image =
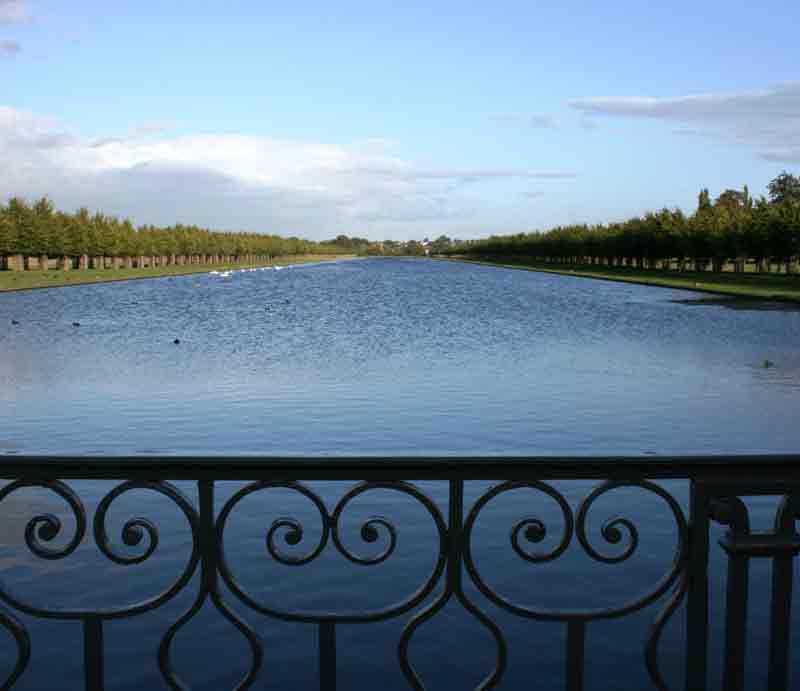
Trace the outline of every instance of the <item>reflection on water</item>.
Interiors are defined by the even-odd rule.
[[[205,275],[0,295],[0,452],[393,454],[456,453],[572,453],[793,452],[800,446],[800,427],[792,423],[800,389],[800,311],[729,310],[716,303],[690,307],[674,301],[696,298],[693,293],[454,263],[417,260],[371,260],[290,268],[281,272],[240,273],[227,280]]]
[[[692,306],[720,306],[735,310],[758,311],[769,311],[800,312],[800,303],[788,301],[759,300],[750,298],[719,296],[713,297],[673,299],[674,303]]]

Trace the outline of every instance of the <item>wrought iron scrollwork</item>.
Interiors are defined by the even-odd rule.
[[[158,661],[160,670],[164,679],[172,689],[182,691],[190,687],[176,674],[172,661],[172,646],[178,633],[200,610],[208,600],[243,636],[251,648],[251,659],[248,669],[235,686],[233,691],[242,691],[250,687],[255,680],[263,660],[263,646],[256,632],[224,602],[219,586],[216,561],[217,555],[214,519],[214,482],[206,480],[198,482],[200,516],[196,536],[200,548],[202,563],[200,587],[194,601],[168,629],[160,642],[158,652]]]
[[[402,487],[391,486],[387,483],[380,484],[370,483],[360,483],[345,494],[339,501],[330,517],[333,539],[336,548],[340,554],[353,563],[363,566],[372,566],[383,562],[389,558],[395,550],[397,543],[397,530],[393,524],[385,518],[380,516],[373,516],[363,522],[360,528],[360,536],[363,542],[373,544],[379,540],[381,530],[385,531],[388,538],[386,547],[377,555],[373,557],[364,557],[356,555],[349,551],[342,541],[340,535],[340,519],[345,509],[351,501],[365,492],[378,488],[397,490],[409,494],[419,501],[430,511],[431,507],[435,507],[427,496],[408,483],[403,483]]]
[[[18,480],[7,485],[0,490],[0,503],[13,493],[23,489],[37,488],[49,490],[62,499],[68,505],[75,520],[74,534],[62,548],[51,547],[47,545],[59,536],[62,530],[61,520],[55,515],[50,513],[35,515],[26,525],[24,534],[25,542],[31,552],[40,558],[50,560],[62,559],[71,555],[82,541],[86,531],[86,511],[80,499],[69,486],[59,480],[47,481],[30,481]]]
[[[692,480],[691,525],[677,499],[660,484],[640,477],[599,481],[576,504],[550,482],[540,479],[532,467],[530,476],[493,484],[465,507],[463,478],[448,476],[448,516],[419,484],[397,479],[358,481],[328,504],[309,484],[264,474],[240,487],[216,508],[214,500],[215,479],[198,479],[198,502],[191,500],[174,484],[142,474],[139,479],[119,481],[101,497],[90,520],[83,502],[69,485],[61,480],[19,479],[0,487],[0,502],[23,489],[48,491],[64,509],[42,510],[23,523],[20,538],[33,558],[51,561],[68,559],[87,542],[111,563],[126,569],[157,562],[168,541],[162,525],[146,512],[127,513],[128,499],[145,491],[170,504],[185,525],[189,551],[163,589],[139,601],[103,607],[60,607],[36,605],[0,582],[0,625],[14,641],[17,652],[1,688],[11,688],[28,668],[32,650],[25,617],[75,621],[84,627],[84,646],[95,646],[86,659],[88,685],[102,679],[103,623],[138,615],[165,605],[193,582],[200,584],[187,609],[166,629],[157,651],[162,676],[172,689],[189,689],[176,670],[172,655],[175,639],[206,603],[233,625],[249,646],[250,656],[234,688],[240,691],[254,686],[265,657],[264,646],[243,610],[277,620],[315,624],[320,632],[320,681],[336,679],[336,627],[340,624],[365,624],[408,615],[397,643],[398,664],[410,687],[422,691],[426,686],[409,658],[410,641],[449,603],[457,604],[491,636],[495,652],[494,665],[475,689],[487,691],[500,685],[508,662],[508,646],[499,624],[480,607],[483,598],[506,612],[530,620],[560,622],[566,626],[567,688],[582,689],[587,628],[592,621],[623,617],[652,605],[658,607],[644,646],[645,669],[656,689],[668,689],[658,658],[660,638],[685,600],[691,621],[706,626],[702,608],[707,606],[708,525],[712,520],[729,528],[720,541],[728,556],[724,684],[740,676],[746,630],[747,564],[752,555],[773,559],[769,687],[786,687],[790,660],[788,603],[792,595],[793,559],[800,551],[800,477],[788,483],[765,483],[760,492],[782,497],[770,531],[751,530],[747,504],[738,495],[736,481],[719,475],[717,486]],[[246,498],[274,497],[273,491],[304,501],[311,514],[310,522],[282,507],[259,535],[262,559],[280,566],[299,568],[331,555],[358,569],[398,563],[408,547],[402,523],[388,510],[367,513],[362,499],[376,492],[390,493],[421,513],[434,536],[429,555],[431,563],[396,601],[353,611],[302,612],[282,604],[264,602],[237,580],[225,544],[232,539],[232,518]],[[500,533],[512,561],[527,573],[536,573],[576,551],[581,559],[612,567],[635,566],[648,532],[639,517],[626,512],[605,513],[607,500],[623,489],[644,494],[657,503],[676,536],[665,555],[665,564],[639,593],[606,607],[563,607],[517,602],[493,585],[476,558],[478,525],[498,528],[486,518],[510,492],[520,492],[527,503]],[[694,664],[686,679],[704,679],[704,662]]]
[[[175,485],[166,481],[127,481],[115,487],[102,498],[95,513],[93,524],[93,531],[96,544],[103,555],[115,563],[126,567],[145,563],[156,551],[159,544],[159,531],[153,522],[141,516],[128,519],[121,529],[121,540],[127,547],[139,547],[145,539],[144,551],[137,555],[127,555],[117,551],[109,538],[106,526],[109,509],[118,498],[132,491],[148,490],[164,496],[179,508],[187,522],[191,541],[191,550],[185,566],[177,578],[159,593],[131,605],[97,611],[91,613],[107,619],[131,616],[157,608],[169,601],[186,586],[196,571],[201,556],[198,534],[198,514],[191,502]]]
[[[688,575],[685,571],[680,576],[673,593],[668,599],[661,610],[657,615],[653,623],[645,645],[645,660],[648,674],[656,687],[661,691],[668,691],[668,687],[659,666],[658,659],[658,647],[665,627],[677,610],[686,595],[688,584]]]
[[[105,526],[108,509],[117,497],[135,489],[148,489],[166,496],[180,508],[188,522],[192,539],[191,554],[182,572],[172,584],[159,593],[133,604],[106,608],[45,608],[30,604],[4,584],[0,582],[0,599],[11,607],[32,616],[57,619],[75,620],[89,618],[110,619],[132,616],[158,607],[174,597],[189,581],[196,568],[199,558],[199,549],[196,536],[197,514],[191,503],[176,487],[165,481],[130,481],[115,487],[100,502],[94,518],[94,535],[98,550],[113,562],[126,566],[142,563],[154,553],[158,545],[158,531],[154,524],[145,518],[137,517],[126,522],[122,530],[122,541],[129,546],[138,546],[146,534],[148,543],[144,552],[137,556],[129,556],[118,553],[111,544]],[[47,544],[58,537],[62,530],[62,521],[55,514],[40,514],[31,519],[25,527],[25,543],[35,556],[46,560],[64,559],[72,555],[84,539],[87,523],[85,507],[73,490],[62,481],[16,481],[0,490],[0,502],[12,493],[24,488],[38,488],[50,490],[63,499],[71,510],[75,522],[74,533],[64,547],[51,547]]]
[[[302,483],[289,481],[262,481],[249,484],[235,493],[222,508],[216,522],[216,538],[219,572],[225,584],[238,599],[258,613],[288,621],[319,622],[330,620],[343,623],[376,621],[393,617],[408,611],[423,601],[431,592],[440,578],[444,568],[447,527],[438,507],[425,494],[412,484],[404,481],[383,481],[359,483],[346,492],[330,513],[320,496]],[[278,544],[279,536],[288,546],[296,547],[302,544],[307,532],[300,521],[291,517],[282,517],[273,521],[266,533],[267,552],[277,562],[286,566],[302,566],[314,562],[331,542],[337,552],[350,562],[362,566],[372,566],[385,562],[395,551],[398,541],[398,530],[388,519],[378,516],[369,517],[360,525],[359,536],[364,543],[375,544],[384,533],[387,545],[375,556],[356,555],[344,544],[341,534],[342,517],[349,504],[357,497],[367,492],[380,489],[399,493],[415,500],[425,509],[436,527],[439,542],[434,566],[426,579],[409,597],[381,609],[357,613],[303,614],[279,609],[260,602],[237,581],[229,564],[225,550],[225,533],[228,521],[236,506],[246,497],[255,493],[275,489],[288,490],[308,499],[318,512],[322,528],[318,541],[306,552],[299,556],[286,553]]]
[[[4,607],[0,605],[0,626],[4,627],[14,637],[17,648],[17,655],[16,660],[10,672],[0,685],[0,689],[10,689],[22,675],[29,664],[31,652],[31,645],[29,633],[24,625],[9,611]]]
[[[546,482],[525,480],[500,483],[483,494],[475,503],[467,516],[464,526],[464,563],[466,571],[481,594],[498,607],[524,618],[566,622],[571,634],[579,637],[572,641],[568,635],[568,665],[582,667],[585,624],[593,620],[617,618],[639,610],[661,598],[677,580],[682,579],[675,592],[659,615],[645,647],[647,667],[653,681],[660,688],[665,688],[657,664],[657,648],[662,630],[685,594],[684,576],[688,546],[688,525],[682,509],[673,496],[657,484],[645,480],[627,481],[607,481],[594,488],[580,503],[575,516],[563,495]],[[600,529],[600,536],[611,546],[621,545],[622,549],[614,553],[602,551],[593,545],[587,529],[588,515],[599,498],[614,490],[625,487],[640,489],[653,494],[665,503],[674,520],[677,533],[676,546],[670,566],[652,587],[629,601],[614,607],[579,609],[538,608],[514,602],[491,587],[480,573],[473,555],[473,532],[480,514],[491,501],[503,494],[520,489],[532,490],[555,501],[560,511],[563,524],[557,544],[549,551],[532,551],[522,548],[522,537],[530,544],[541,544],[548,532],[546,524],[538,517],[525,517],[512,526],[510,540],[514,553],[527,563],[538,564],[554,561],[570,547],[574,533],[583,551],[593,560],[605,564],[620,564],[629,560],[637,551],[640,539],[638,526],[630,519],[620,516],[605,521]],[[582,675],[573,671],[578,680]]]
[[[535,619],[567,621],[573,619],[588,620],[619,617],[642,608],[661,597],[674,582],[684,567],[688,540],[688,526],[680,504],[665,490],[654,482],[641,481],[608,481],[593,489],[581,502],[574,518],[570,507],[562,495],[549,484],[539,481],[512,481],[499,484],[488,491],[474,504],[465,521],[464,563],[468,574],[481,593],[496,605],[519,616]],[[547,529],[539,518],[526,518],[515,524],[511,531],[511,546],[519,557],[530,563],[542,563],[556,559],[571,545],[573,531],[584,552],[593,560],[608,564],[617,564],[627,561],[636,552],[639,542],[639,530],[630,519],[618,517],[605,521],[599,533],[611,546],[625,542],[623,550],[617,554],[605,554],[594,547],[588,535],[587,521],[590,510],[599,497],[622,487],[639,488],[655,495],[664,501],[673,516],[677,530],[677,542],[671,565],[653,587],[632,600],[617,607],[577,610],[543,608],[539,609],[518,604],[495,592],[481,575],[473,557],[472,536],[477,519],[484,508],[490,501],[507,492],[525,488],[537,491],[555,500],[561,512],[564,524],[558,544],[548,553],[527,553],[520,547],[520,534],[524,535],[529,542],[538,543],[544,538]]]
[[[800,494],[791,494],[783,497],[776,513],[774,528],[775,534],[791,537],[797,537],[796,522],[800,521]]]
[[[453,598],[484,628],[489,632],[495,641],[496,657],[495,666],[476,687],[476,691],[489,691],[497,686],[504,674],[507,662],[507,644],[499,626],[469,599],[462,586],[462,566],[464,538],[463,519],[463,481],[455,480],[450,482],[449,507],[449,520],[447,546],[447,577],[441,593],[427,606],[411,618],[404,628],[398,643],[398,657],[402,672],[412,688],[418,691],[425,691],[425,686],[409,660],[409,646],[412,638],[423,624],[430,620]],[[519,530],[512,531],[512,538],[525,527],[527,519],[518,523]]]

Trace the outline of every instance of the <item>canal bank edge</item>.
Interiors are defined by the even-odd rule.
[[[554,267],[541,264],[511,263],[455,257],[432,257],[440,261],[451,261],[504,268],[555,274],[575,277],[628,283],[729,296],[735,298],[746,298],[755,300],[788,302],[800,304],[800,277],[751,274],[718,274],[708,275],[698,272],[682,272],[679,277],[657,270],[641,270],[629,268],[590,267],[586,266],[580,268]]]
[[[358,259],[357,255],[311,255],[275,257],[269,262],[192,265],[172,265],[152,268],[132,269],[94,269],[66,272],[58,270],[14,272],[8,271],[0,271],[0,293],[63,287],[134,280],[140,280],[211,273],[213,271],[223,271],[267,267],[278,265],[288,265]]]

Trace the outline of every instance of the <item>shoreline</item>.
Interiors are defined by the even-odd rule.
[[[192,265],[173,265],[164,267],[136,269],[98,269],[80,270],[76,269],[68,271],[56,270],[40,271],[36,270],[20,272],[0,271],[0,294],[7,293],[54,288],[59,288],[135,280],[142,280],[211,273],[213,271],[231,271],[249,268],[270,267],[276,265],[290,265],[355,259],[357,255],[295,255],[297,256],[276,257],[268,263],[249,264],[245,263]],[[13,285],[14,281],[20,281],[28,285]]]
[[[682,272],[676,277],[665,271],[628,268],[582,266],[578,268],[527,263],[509,263],[489,260],[449,257],[435,257],[434,259],[562,275],[575,277],[669,288],[754,300],[800,303],[800,276],[757,274],[717,274],[701,272]]]

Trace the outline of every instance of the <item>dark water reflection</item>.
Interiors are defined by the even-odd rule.
[[[798,452],[800,439],[796,418],[800,391],[800,313],[675,303],[697,297],[691,293],[457,264],[407,260],[372,260],[233,275],[232,279],[200,276],[0,295],[0,453],[205,454],[637,454]],[[319,517],[308,503],[277,490],[241,503],[228,526],[229,558],[237,576],[260,600],[303,612],[363,610],[396,601],[417,587],[435,560],[436,532],[420,506],[379,491],[368,493],[348,510],[346,540],[359,549],[358,521],[377,513],[394,519],[400,532],[397,553],[379,567],[357,568],[330,552],[302,569],[271,562],[264,547],[265,530],[277,516],[297,516],[308,527],[301,551],[319,536]],[[548,499],[520,490],[487,507],[475,532],[477,562],[493,588],[516,601],[549,607],[612,606],[651,586],[666,569],[677,535],[664,503],[638,490],[624,490],[596,508],[590,526],[597,532],[604,519],[621,512],[639,523],[642,542],[634,559],[616,567],[590,562],[577,546],[549,565],[528,565],[514,555],[507,540],[511,524],[533,513],[553,527],[546,541],[557,541],[561,513]],[[43,563],[20,547],[26,521],[44,510],[62,515],[67,536],[73,523],[63,504],[39,489],[6,498],[0,528],[2,579],[33,601],[64,606],[119,604],[151,595],[179,575],[189,554],[187,522],[170,502],[145,491],[123,498],[111,514],[115,541],[125,519],[144,514],[160,527],[158,552],[141,566],[120,567],[101,557],[91,539],[67,560]],[[411,646],[411,659],[431,689],[472,688],[495,664],[491,637],[464,609],[452,603],[420,629]],[[162,688],[155,655],[157,640],[193,599],[198,581],[158,611],[107,625],[107,688]],[[245,671],[249,648],[229,623],[208,606],[178,636],[176,663],[183,677],[198,689],[228,689]],[[655,607],[638,614],[589,626],[587,661],[589,689],[648,689],[641,650]],[[552,623],[522,621],[496,609],[468,586],[468,593],[501,626],[511,643],[505,689],[529,688],[532,678],[544,689],[563,683],[564,627]],[[339,631],[339,688],[407,688],[396,662],[396,644],[407,617],[377,624],[342,626]],[[259,688],[316,688],[316,627],[262,619],[233,604],[264,638],[266,658]],[[33,638],[33,662],[18,689],[60,689],[80,684],[82,652],[78,625],[25,619]],[[766,674],[769,563],[754,561],[751,573],[749,675],[756,687]],[[721,549],[712,549],[712,660],[720,661],[724,577]],[[661,657],[668,679],[679,687],[683,665],[683,620],[676,616],[665,634]],[[112,482],[71,482],[92,512]],[[753,528],[766,527],[774,514],[774,499],[751,500]],[[594,483],[554,482],[574,508]],[[349,484],[319,483],[314,486],[331,507]],[[422,485],[447,515],[447,483]],[[217,487],[218,507],[242,485],[224,482]],[[664,483],[686,507],[686,482]],[[469,507],[487,483],[468,483],[465,504]],[[3,665],[10,665],[12,646],[1,644]],[[179,484],[196,503],[195,486]],[[719,664],[712,664],[712,681],[719,682]]]
[[[199,276],[0,295],[0,452],[398,454],[732,452],[797,451],[800,431],[793,421],[800,385],[800,314],[675,304],[693,293],[451,263],[410,260],[372,260],[238,274],[229,279]]]

